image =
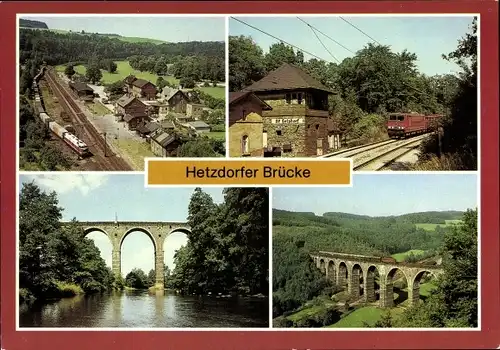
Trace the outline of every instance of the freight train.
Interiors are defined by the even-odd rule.
[[[43,65],[39,73],[34,77],[33,84],[34,99],[35,103],[34,110],[36,114],[47,128],[54,134],[61,139],[81,158],[90,155],[88,147],[85,143],[56,122],[46,113],[38,87],[38,82],[44,74],[46,68]]]
[[[406,137],[435,131],[438,125],[438,122],[442,115],[427,115],[415,113],[391,113],[387,122],[387,130],[390,138],[406,138]]]

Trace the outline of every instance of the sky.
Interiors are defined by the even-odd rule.
[[[400,215],[408,213],[431,211],[441,211],[454,210],[461,211],[477,208],[477,176],[473,174],[385,174],[381,175],[363,174],[353,174],[353,187],[335,188],[272,188],[272,207],[276,209],[303,212],[313,212],[317,215],[321,215],[326,212],[341,212],[361,215],[376,216],[383,216]]]
[[[22,187],[22,183],[35,181],[42,189],[50,192],[54,191],[58,194],[59,206],[64,208],[62,221],[69,221],[75,217],[79,221],[114,221],[116,215],[119,221],[159,221],[182,222],[187,221],[189,201],[194,188],[145,188],[143,175],[139,174],[114,175],[98,173],[77,174],[73,173],[51,173],[53,174],[21,175],[20,180],[19,191]],[[147,273],[154,268],[154,250],[152,241],[145,233],[135,231],[129,234],[125,239],[122,246],[122,275],[124,276],[134,268],[141,268]],[[182,233],[174,233],[164,240],[164,257],[165,263],[171,270],[174,268],[173,257],[177,249],[186,244],[188,238]],[[108,266],[111,266],[112,245],[108,238],[101,232],[93,232],[86,236],[95,242]],[[219,203],[223,201],[222,188],[211,187],[202,189],[213,197],[214,202]]]
[[[399,16],[385,17],[356,17],[342,16],[348,21],[383,45],[388,45],[396,52],[400,52],[406,49],[410,52],[414,53],[418,56],[417,66],[422,73],[429,75],[452,73],[459,71],[458,66],[442,59],[441,55],[446,54],[456,49],[458,40],[468,32],[468,27],[472,22],[473,16],[455,17],[403,17]],[[320,57],[327,61],[336,63],[335,59],[325,50],[310,28],[296,17],[278,17],[274,18],[266,17],[235,17],[249,24],[278,38]],[[338,17],[299,17],[335,40],[353,52],[357,52],[372,40]],[[229,35],[236,36],[243,35],[252,37],[255,43],[267,53],[269,46],[279,41],[230,18],[229,23]],[[321,40],[332,54],[340,61],[354,55],[348,51],[321,34],[317,33]],[[304,53],[306,61],[313,57]]]
[[[92,32],[112,34],[118,34],[123,36],[138,37],[162,40],[169,42],[204,41],[225,41],[225,21],[224,17],[190,17],[186,16],[180,17],[135,17],[131,16],[123,17],[102,16],[96,17],[76,17],[68,15],[63,17],[37,16],[21,16],[21,18],[45,22],[50,29],[56,29]]]

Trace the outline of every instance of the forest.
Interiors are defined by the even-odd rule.
[[[187,294],[205,294],[258,295],[268,295],[269,221],[269,201],[267,188],[228,188],[224,190],[224,202],[219,205],[213,202],[212,197],[197,187],[191,198],[189,206],[188,223],[191,229],[188,244],[177,251],[174,259],[175,267],[170,277],[170,287]]]
[[[188,78],[196,81],[204,79],[216,82],[225,80],[225,42],[188,42],[155,44],[146,42],[128,42],[98,34],[58,33],[47,30],[36,30],[21,28],[19,36],[19,63],[23,66],[35,66],[37,70],[43,62],[51,66],[63,64],[80,64],[89,65],[89,69],[97,64],[100,68],[113,70],[111,66],[101,64],[105,62],[123,60],[129,60],[132,67],[137,70],[166,75],[170,73],[178,78]],[[20,78],[20,93],[24,94],[29,87],[35,74],[29,69],[23,69]]]
[[[165,266],[165,287],[185,293],[209,294],[214,293],[245,295],[268,294],[268,236],[268,190],[263,188],[229,188],[224,190],[224,202],[216,205],[210,196],[199,188],[194,191],[190,202],[188,222],[192,230],[187,245],[177,251],[174,271]],[[59,206],[56,192],[44,192],[35,182],[23,184],[20,192],[19,217],[19,301],[31,303],[83,294],[102,293],[127,288],[146,289],[154,285],[155,274],[153,269],[147,274],[136,267],[124,277],[114,275],[101,256],[100,252],[91,239],[87,238],[75,218],[70,225],[61,225],[63,208]]]
[[[340,320],[344,311],[333,308],[323,307],[324,300],[329,300],[338,292],[313,263],[308,253],[319,250],[366,255],[388,256],[409,251],[419,250],[421,254],[408,254],[403,261],[414,262],[430,258],[435,259],[442,258],[443,276],[437,279],[435,289],[424,303],[406,309],[396,320],[389,313],[375,323],[374,327],[477,327],[477,277],[470,278],[477,275],[477,209],[464,212],[435,212],[415,213],[390,217],[371,217],[342,213],[327,213],[320,217],[310,213],[289,212],[275,209],[273,213],[273,316],[276,327],[314,327],[329,326]],[[302,319],[293,319],[306,303],[312,303],[319,312]],[[431,232],[417,227],[416,222],[420,224],[441,223]],[[461,220],[459,224],[446,226],[446,220]]]
[[[387,138],[385,123],[389,112],[413,112],[446,114],[443,124],[444,134],[440,148],[437,140],[433,138],[422,145],[420,161],[417,167],[421,170],[477,170],[477,22],[474,18],[468,33],[458,42],[456,50],[450,53],[442,53],[442,59],[454,62],[460,67],[460,73],[456,75],[449,74],[432,76],[426,76],[417,69],[417,55],[408,51],[395,52],[388,46],[370,43],[350,57],[339,63],[326,62],[313,58],[305,62],[303,53],[284,43],[276,43],[270,46],[267,53],[253,42],[252,37],[236,36],[229,36],[229,91],[238,91],[260,79],[284,63],[290,63],[298,66],[336,93],[329,98],[330,116],[335,122],[339,130],[349,142],[368,143]]]

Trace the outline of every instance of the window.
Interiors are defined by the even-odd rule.
[[[287,94],[285,95],[286,101],[287,104],[291,104],[291,94]]]
[[[298,101],[299,106],[301,104],[302,104],[303,95],[302,93],[298,93],[297,99]]]
[[[265,129],[263,132],[263,147],[266,148],[267,148],[268,144],[267,146],[268,142],[267,137],[267,132]]]
[[[249,142],[247,134],[242,137],[242,154],[248,154],[249,152]]]
[[[242,120],[246,120],[246,114],[247,116],[246,111],[245,109],[242,110],[242,114],[241,118]]]
[[[315,127],[317,131],[319,128],[319,124],[316,124]]]
[[[282,130],[276,130],[276,134],[279,136],[283,135],[282,134]]]
[[[297,94],[296,93],[292,93],[292,98],[290,99],[295,100],[297,99]]]

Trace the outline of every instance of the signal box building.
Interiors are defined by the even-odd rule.
[[[296,66],[286,63],[263,78],[243,90],[251,92],[273,109],[262,110],[263,128],[263,139],[267,145],[264,151],[264,156],[302,157],[320,156],[327,153],[329,147],[328,140],[328,96],[333,93],[325,86]]]

